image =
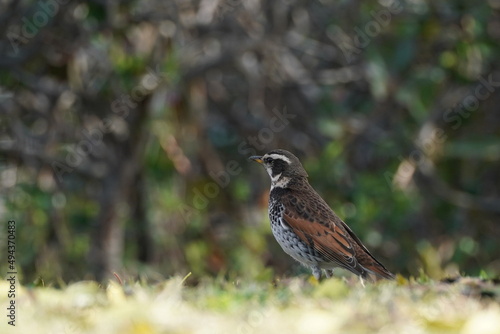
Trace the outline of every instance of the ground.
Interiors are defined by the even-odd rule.
[[[121,333],[226,333],[230,334],[273,333],[446,333],[482,334],[500,333],[500,287],[497,282],[468,277],[439,282],[426,279],[407,279],[400,277],[395,281],[366,282],[364,287],[356,277],[345,278],[335,277],[318,283],[313,278],[301,277],[278,280],[274,282],[254,282],[243,279],[232,281],[221,279],[197,279],[192,276],[187,278],[175,277],[154,284],[141,282],[127,282],[117,279],[103,285],[88,281],[77,282],[61,288],[43,287],[16,287],[16,327],[9,326],[4,315],[0,325],[0,333]],[[11,300],[3,292],[0,296],[0,308],[5,311]],[[0,281],[0,291],[7,291],[9,286],[7,281]]]

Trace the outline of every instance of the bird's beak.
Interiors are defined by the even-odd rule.
[[[262,156],[253,156],[249,157],[249,160],[252,160],[260,164],[262,164],[263,163]]]

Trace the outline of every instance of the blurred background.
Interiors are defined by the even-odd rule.
[[[426,273],[435,278],[461,274],[492,277],[500,274],[499,246],[500,220],[500,2],[398,0],[362,1],[159,0],[133,1],[1,0],[0,81],[0,187],[1,245],[6,245],[7,220],[16,220],[17,263],[22,283],[72,281],[90,278],[102,280],[116,272],[123,276],[164,277],[192,272],[195,279],[205,276],[242,277],[259,280],[308,273],[285,254],[272,237],[267,216],[267,201],[270,182],[264,170],[246,158],[277,148],[289,149],[302,160],[313,185],[388,269],[408,276]],[[0,268],[6,273],[6,260],[0,261]]]

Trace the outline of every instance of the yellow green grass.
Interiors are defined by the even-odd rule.
[[[395,282],[383,281],[362,284],[355,278],[334,278],[318,283],[303,277],[286,279],[272,283],[254,282],[243,279],[230,282],[220,279],[202,279],[194,285],[194,277],[184,279],[177,277],[154,284],[147,284],[139,282],[123,283],[111,281],[105,286],[89,281],[76,282],[60,289],[49,287],[17,287],[16,304],[16,327],[8,326],[6,315],[1,316],[0,333],[62,333],[66,334],[89,333],[123,334],[170,333],[226,333],[230,334],[271,333],[449,333],[477,334],[500,333],[500,287],[494,283],[476,278],[462,278],[452,283],[435,282],[430,280],[409,281],[399,276]],[[7,297],[8,281],[0,281],[0,305],[4,315],[9,301]]]

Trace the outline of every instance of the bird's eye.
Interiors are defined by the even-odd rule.
[[[264,158],[264,162],[267,163],[273,162],[272,161],[273,159],[269,157],[265,157],[267,158]]]

